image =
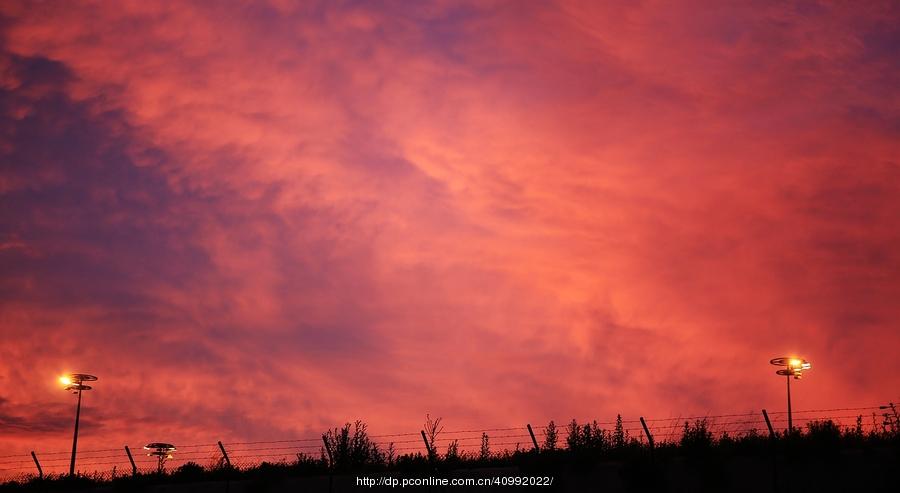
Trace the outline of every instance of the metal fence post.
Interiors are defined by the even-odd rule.
[[[764,418],[770,434],[770,438],[775,439],[776,439],[776,435],[774,429],[772,425],[769,417],[766,410],[762,408],[762,413]]]
[[[527,428],[534,446],[534,450],[538,452],[540,451],[540,449],[537,441],[534,434],[531,425],[529,424],[531,423],[527,424]]]
[[[221,451],[226,463],[227,467],[230,468],[232,467],[229,457],[221,441],[217,441],[218,445]]]
[[[34,451],[31,451],[31,455],[39,473],[39,479],[43,479],[43,473],[42,468],[38,460]]]
[[[132,467],[132,476],[136,476],[137,472],[137,468],[132,455],[130,449],[126,444],[125,446],[125,450]]]
[[[773,492],[777,492],[777,486],[778,482],[777,477],[777,450],[776,446],[777,436],[772,425],[769,417],[767,411],[763,408],[762,413],[769,431],[771,444],[772,466],[772,472]]]
[[[655,448],[655,443],[652,434],[651,434],[647,425],[645,421],[644,417],[641,416],[640,419],[641,424],[645,433],[646,433],[648,440],[651,451]]]
[[[431,448],[428,441],[426,434],[424,430],[421,430],[421,435],[430,460],[433,460],[435,455],[434,451]]]

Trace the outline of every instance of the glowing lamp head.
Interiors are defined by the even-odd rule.
[[[811,369],[811,364],[804,359],[795,357],[782,357],[770,360],[770,364],[783,367],[784,369],[779,370],[775,373],[782,376],[792,376],[796,379],[800,379],[803,371]]]
[[[63,386],[64,390],[69,390],[75,393],[85,390],[90,390],[93,388],[89,385],[85,384],[85,382],[92,382],[97,380],[97,377],[93,375],[80,373],[73,373],[60,376],[58,380]]]

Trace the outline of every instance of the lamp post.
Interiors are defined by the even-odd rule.
[[[770,360],[771,365],[786,367],[775,371],[777,375],[786,377],[787,387],[788,432],[793,433],[792,417],[791,398],[790,385],[792,377],[797,380],[801,379],[803,371],[811,369],[811,364],[804,359],[795,357],[781,357]]]
[[[88,374],[75,373],[63,376],[58,379],[64,385],[64,389],[78,395],[74,433],[69,475],[74,477],[80,415],[80,410],[83,391],[93,389],[90,385],[83,384],[85,382],[96,381],[98,377]]]
[[[149,451],[147,455],[152,457],[153,456],[157,457],[158,461],[158,474],[162,474],[164,469],[164,464],[167,459],[173,459],[172,452],[176,451],[176,447],[172,444],[159,442],[153,442],[155,443],[150,443],[144,446],[144,449]]]

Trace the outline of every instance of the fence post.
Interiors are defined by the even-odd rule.
[[[641,416],[640,419],[641,424],[645,433],[646,433],[651,451],[654,449],[655,445],[653,437],[649,430],[649,429],[645,421],[644,417]]]
[[[527,424],[527,428],[533,443],[535,452],[539,452],[540,451],[537,440],[536,439],[531,426],[530,424],[531,423]]]
[[[43,473],[42,468],[38,460],[34,451],[31,451],[31,455],[38,470],[39,474],[39,479],[43,479]]]
[[[229,469],[232,467],[229,457],[221,441],[217,441],[218,445],[222,453],[225,460],[226,464]]]
[[[420,430],[423,441],[429,457],[429,460],[433,460],[435,455],[431,448],[427,439],[426,434],[424,430]]]
[[[769,429],[772,453],[772,492],[778,492],[777,455],[777,449],[776,447],[777,437],[766,410],[764,408],[762,412],[768,428]]]
[[[129,460],[131,464],[132,470],[132,476],[136,476],[137,472],[137,468],[132,455],[130,449],[126,444],[125,446],[125,450],[127,454]]]
[[[766,410],[762,408],[762,413],[768,428],[770,434],[770,438],[774,440],[775,438],[776,440],[776,435],[774,429],[772,425],[769,417]]]

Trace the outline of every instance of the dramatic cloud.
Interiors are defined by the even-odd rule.
[[[359,417],[381,432],[417,431],[426,413],[444,417],[448,427],[515,425],[566,419],[781,408],[782,390],[767,359],[796,351],[811,359],[814,370],[798,389],[798,407],[869,405],[900,397],[900,228],[900,68],[900,11],[895,4],[697,4],[537,2],[260,4],[7,2],[0,8],[3,34],[0,74],[0,453],[66,448],[73,404],[53,381],[63,371],[95,372],[101,379],[86,397],[85,448],[164,440],[184,443],[307,436]]]

